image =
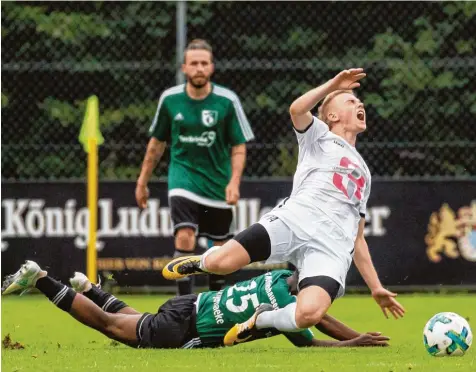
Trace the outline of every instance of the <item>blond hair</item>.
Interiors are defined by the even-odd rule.
[[[202,39],[195,39],[191,41],[190,41],[185,50],[184,55],[184,62],[186,61],[186,57],[187,51],[194,50],[205,50],[209,52],[210,52],[212,61],[213,61],[213,50],[211,46],[206,40]]]
[[[351,90],[337,90],[327,95],[318,109],[318,118],[322,121],[326,123],[329,127],[331,123],[328,121],[329,107],[330,102],[337,96],[341,94],[348,93],[352,94],[352,95],[356,96],[354,92]]]

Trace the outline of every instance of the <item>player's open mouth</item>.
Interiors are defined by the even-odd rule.
[[[362,121],[365,120],[365,111],[363,110],[358,110],[357,113],[357,118]]]

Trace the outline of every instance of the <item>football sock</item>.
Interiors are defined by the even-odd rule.
[[[82,293],[86,297],[93,301],[97,306],[101,307],[103,311],[110,313],[115,313],[119,312],[119,311],[124,308],[129,306],[111,294],[104,291],[96,285],[92,284],[91,289]]]
[[[69,312],[76,294],[74,290],[48,276],[40,278],[36,281],[36,288],[46,295],[51,302],[64,311]]]
[[[208,275],[209,279],[209,290],[212,291],[219,291],[224,286],[225,282],[224,276],[219,275],[215,274],[210,274]]]
[[[221,248],[221,246],[215,246],[210,248],[207,251],[201,255],[200,264],[199,266],[202,271],[208,272],[208,271],[205,265],[205,260],[208,255],[217,250]]]
[[[192,293],[192,288],[193,284],[192,279],[191,277],[185,277],[187,278],[183,278],[176,281],[177,287],[177,294],[180,296],[187,295]]]
[[[256,326],[258,329],[267,328],[274,328],[280,331],[285,332],[297,332],[302,330],[297,327],[295,319],[296,307],[296,303],[292,303],[281,309],[276,310],[272,311],[266,311],[260,314],[257,318],[256,322]]]

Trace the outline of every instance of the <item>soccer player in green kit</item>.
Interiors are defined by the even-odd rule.
[[[50,299],[56,306],[72,315],[75,319],[113,339],[132,347],[149,348],[189,348],[218,347],[224,345],[224,337],[228,330],[236,324],[249,319],[255,312],[276,310],[296,301],[294,295],[297,284],[297,276],[287,270],[276,270],[220,290],[175,297],[160,306],[156,314],[138,312],[120,300],[90,282],[84,274],[78,273],[70,280],[73,289],[68,287],[52,278],[33,261],[27,261],[16,273],[5,278],[2,287],[2,295],[35,287]],[[282,333],[297,347],[309,346],[386,346],[389,339],[376,332],[361,334],[348,327],[330,316],[326,314],[316,328],[339,341],[325,340],[316,340],[309,329],[291,333]],[[255,330],[239,342],[249,341],[281,334],[275,328]]]
[[[205,40],[197,39],[190,42],[185,51],[182,69],[187,79],[186,83],[165,90],[160,97],[157,110],[150,129],[150,138],[136,187],[135,195],[139,207],[146,208],[149,191],[147,187],[150,178],[168,143],[171,151],[168,179],[168,193],[175,238],[175,257],[192,254],[195,248],[197,235],[213,240],[215,246],[220,246],[233,236],[232,229],[232,206],[236,204],[240,195],[239,188],[246,157],[246,142],[252,140],[254,136],[238,97],[233,91],[210,82],[214,69],[212,48]],[[184,278],[177,281],[179,295],[192,293],[191,278]],[[210,283],[210,290],[218,290],[224,282],[222,277],[211,274],[209,279]]]

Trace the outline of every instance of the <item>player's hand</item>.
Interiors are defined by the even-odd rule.
[[[226,203],[229,205],[235,205],[238,201],[240,197],[239,185],[238,181],[231,180],[226,187],[225,191],[226,199]]]
[[[353,69],[345,70],[342,71],[332,79],[332,85],[335,90],[348,90],[360,87],[360,83],[358,81],[364,78],[367,75],[363,72],[363,68],[357,68]]]
[[[382,336],[380,332],[369,332],[365,334],[363,334],[351,340],[350,345],[351,346],[361,347],[366,346],[389,346],[388,342],[391,338],[384,336]]]
[[[372,295],[376,302],[380,306],[385,317],[388,319],[388,315],[387,310],[393,315],[395,319],[397,319],[404,316],[405,312],[404,308],[395,298],[397,294],[389,291],[382,287],[372,291]]]
[[[149,190],[147,186],[142,184],[136,184],[135,194],[136,200],[137,203],[140,208],[144,209],[147,207],[147,203],[149,196]]]

